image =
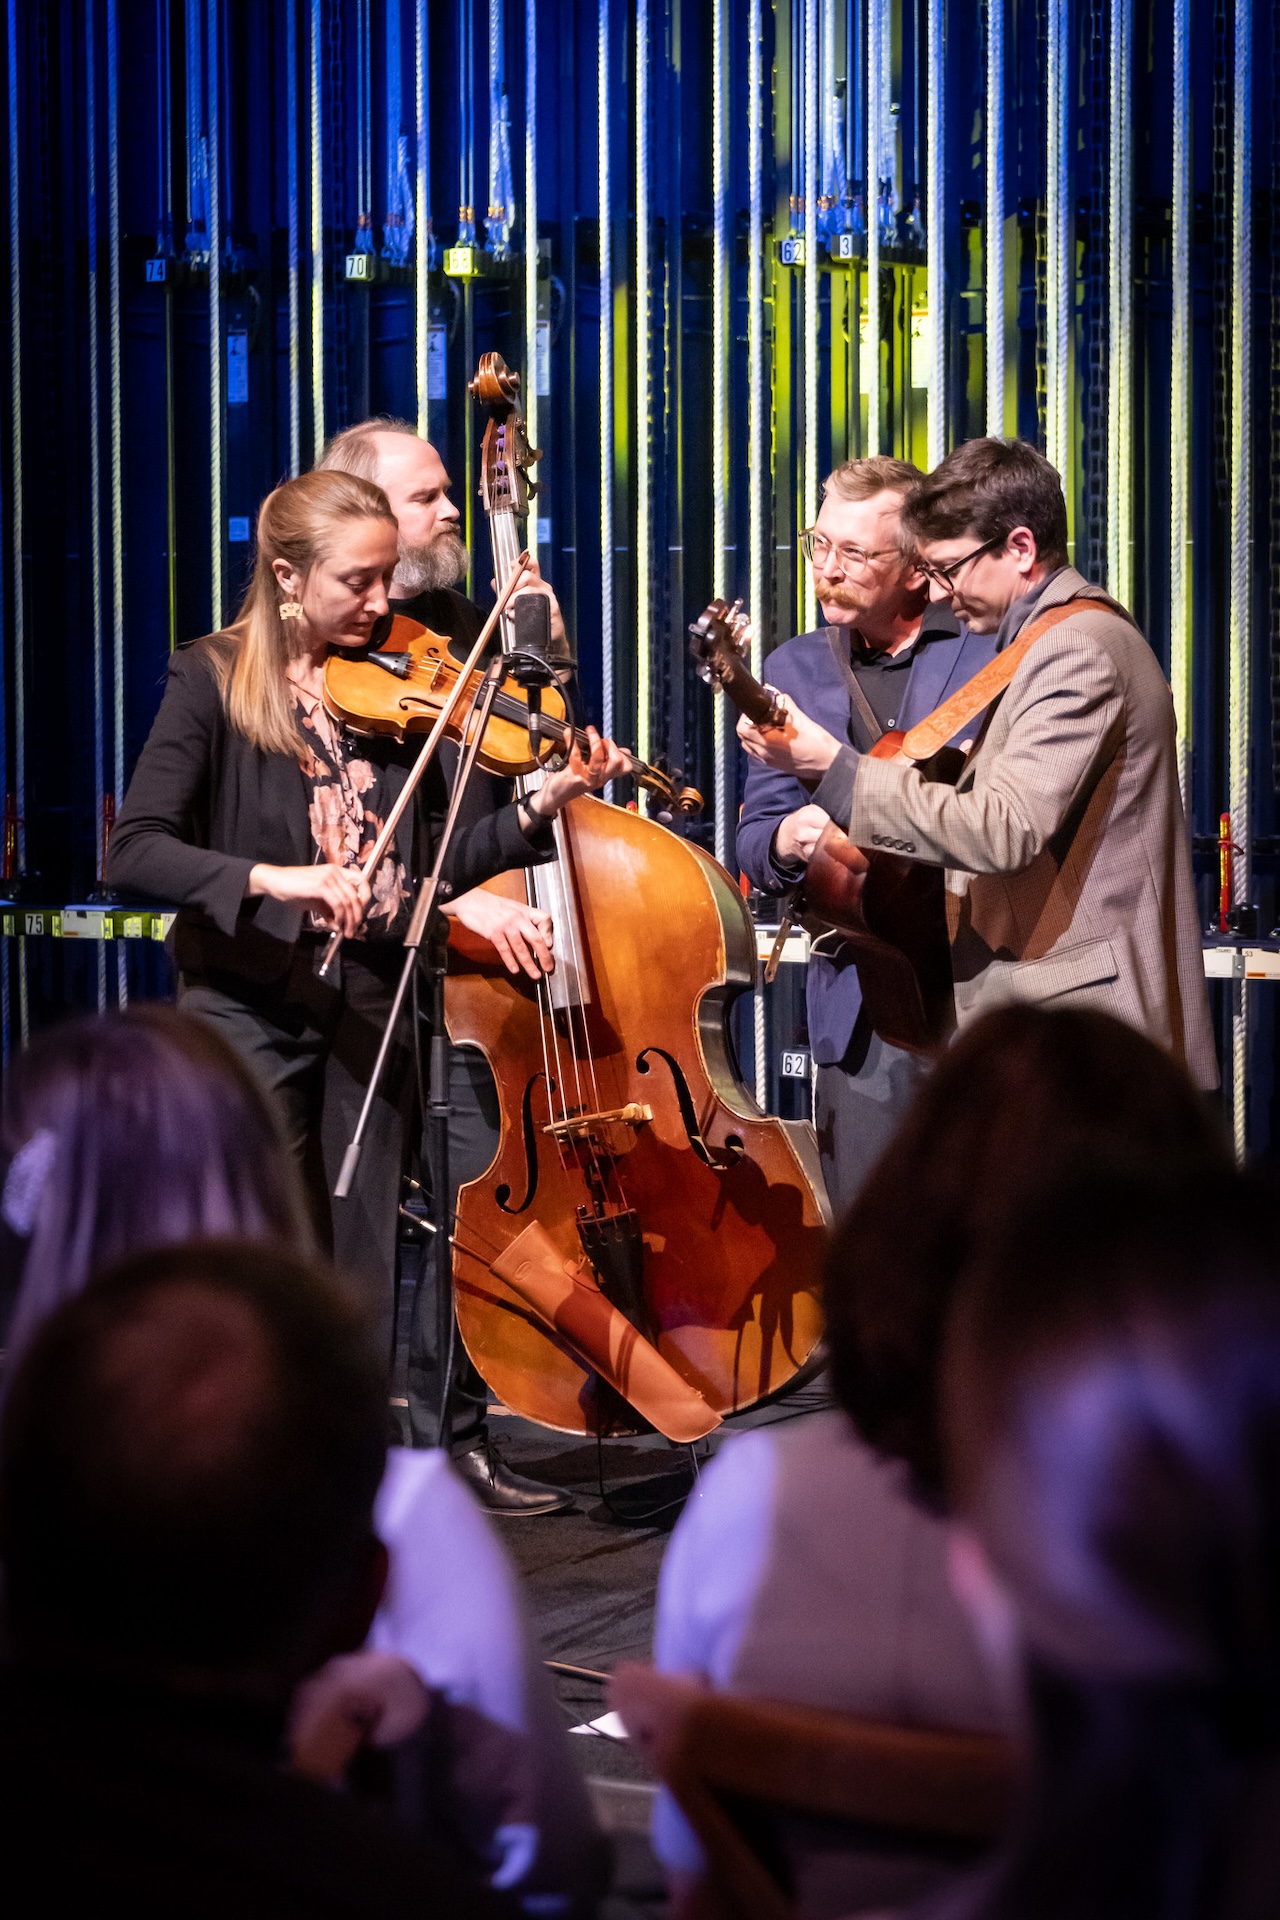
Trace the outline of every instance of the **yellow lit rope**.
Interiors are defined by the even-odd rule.
[[[416,157],[415,180],[415,355],[418,433],[426,437],[429,431],[429,251],[430,227],[429,198],[429,124],[427,91],[426,0],[418,0],[415,10],[415,91]]]
[[[943,43],[945,0],[928,0],[927,30],[927,276],[930,353],[927,423],[927,461],[931,470],[945,456],[947,425],[946,388],[945,160],[945,89]]]
[[[298,153],[299,131],[297,75],[297,0],[286,0],[286,160],[288,193],[287,262],[289,474],[296,477],[300,470],[300,290],[299,273],[300,239],[298,205]]]
[[[1179,774],[1184,806],[1190,816],[1193,711],[1191,453],[1191,284],[1190,55],[1190,0],[1173,0],[1172,124],[1173,128],[1171,283],[1170,490],[1170,675],[1178,727]]]
[[[322,107],[321,80],[322,0],[312,0],[309,49],[310,59],[310,184],[311,248],[311,359],[314,457],[318,458],[325,442],[324,371],[324,276],[322,170],[320,124]]]
[[[986,0],[985,168],[986,172],[985,249],[985,341],[986,431],[989,436],[1003,437],[1005,426],[1005,305],[1006,260],[1004,218],[1004,0]]]
[[[636,363],[636,490],[637,512],[636,549],[636,749],[640,759],[651,759],[652,525],[652,452],[650,330],[649,79],[649,0],[637,0],[635,23],[635,90],[636,94],[635,167],[636,241],[635,245]]]
[[[119,73],[118,0],[107,0],[108,210],[109,341],[113,674],[113,766],[115,803],[118,811],[124,797],[124,560],[122,448],[123,414],[121,343],[119,152],[118,124]],[[117,1003],[126,1006],[128,997],[126,950],[123,942],[117,946]]]
[[[538,276],[539,272],[536,155],[537,119],[537,0],[525,0],[525,83],[526,87],[524,213],[525,235],[525,377],[523,385],[524,412],[530,446],[538,447]],[[536,506],[530,511],[526,542],[527,549],[536,559],[538,518]]]
[[[1231,829],[1240,851],[1234,870],[1235,904],[1247,904],[1251,895],[1252,798],[1250,772],[1250,720],[1252,683],[1250,594],[1252,569],[1251,509],[1252,505],[1250,324],[1252,296],[1252,106],[1250,80],[1252,0],[1235,0],[1233,104],[1233,180],[1230,414],[1229,746]],[[1242,1159],[1247,1149],[1247,1092],[1249,1032],[1249,989],[1243,980],[1233,986],[1232,1057],[1233,1130],[1237,1153]]]
[[[818,358],[818,232],[817,221],[819,108],[818,103],[818,25],[816,0],[805,0],[803,63],[803,167],[804,235],[802,372],[803,384],[803,417],[801,457],[802,492],[801,513],[803,526],[812,526],[817,514],[819,477]],[[803,567],[802,631],[813,631],[818,622],[812,568]]]
[[[613,523],[614,400],[613,389],[613,297],[611,243],[611,182],[610,177],[609,0],[597,0],[598,164],[599,238],[600,412],[601,467],[600,474],[601,639],[602,643],[602,725],[606,736],[612,737],[614,729],[613,591],[614,538]]]
[[[223,400],[220,273],[221,240],[220,223],[218,0],[207,0],[206,94],[208,109],[208,280],[210,451],[211,630],[218,631],[223,623]]]
[[[727,188],[726,96],[728,55],[725,0],[712,0],[712,75],[711,128],[713,211],[712,294],[712,597],[726,597],[727,488],[728,472],[728,405]],[[715,841],[717,856],[723,864],[728,857],[729,771],[725,702],[717,698],[713,706],[713,748],[715,803]]]
[[[1070,101],[1069,0],[1048,0],[1046,81],[1047,115],[1046,189],[1046,455],[1063,478],[1069,503],[1074,495],[1070,484],[1071,426],[1069,414],[1069,346],[1072,311],[1072,283],[1069,250],[1069,121]]]
[[[887,82],[884,11],[888,0],[867,0],[866,226],[867,234],[866,298],[867,306],[865,345],[868,367],[864,376],[867,386],[867,454],[874,457],[882,452],[880,284],[881,250],[879,220],[880,180],[883,144],[882,112]]]
[[[1107,588],[1124,605],[1131,608],[1133,595],[1132,418],[1132,162],[1131,117],[1132,0],[1111,0],[1109,64],[1108,383],[1108,441]]]

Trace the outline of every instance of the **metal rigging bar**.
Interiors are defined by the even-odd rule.
[[[1133,0],[1111,0],[1109,45],[1108,350],[1108,420],[1107,587],[1126,608],[1133,607],[1133,354],[1132,210],[1133,188],[1131,110],[1132,88]]]

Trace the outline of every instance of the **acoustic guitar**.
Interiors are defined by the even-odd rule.
[[[859,849],[833,821],[823,831],[788,908],[788,919],[825,932],[834,931],[858,970],[864,1006],[873,1029],[885,1042],[909,1051],[932,1052],[944,1044],[955,1023],[943,869],[886,851]],[[747,664],[751,627],[739,607],[717,599],[690,625],[691,651],[700,677],[723,692],[740,712],[761,729],[786,726],[786,716],[776,691],[755,679]],[[924,777],[954,784],[965,756],[946,747],[918,767]],[[902,753],[903,732],[885,732],[871,749],[872,758],[891,759]]]

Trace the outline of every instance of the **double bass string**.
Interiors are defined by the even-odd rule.
[[[566,1001],[565,1041],[571,1067],[578,1113],[603,1110],[594,1050],[591,1044],[585,1007]],[[549,978],[538,983],[538,999],[544,1067],[548,1082],[548,1107],[553,1123],[557,1117],[552,1094],[558,1095],[560,1123],[570,1121],[569,1101]],[[559,816],[553,825],[561,892],[565,907],[563,936],[572,961],[574,976],[580,983],[584,979],[583,956],[579,943],[578,906],[573,862],[564,820]],[[496,579],[500,588],[517,564],[520,548],[512,513],[497,511],[491,517]],[[596,1194],[607,1199],[610,1173],[619,1204],[625,1209],[628,1203],[619,1171],[612,1155],[602,1157],[593,1143],[586,1150],[596,1175]],[[582,1164],[569,1133],[554,1135],[562,1169],[567,1169],[570,1154]],[[542,784],[541,770],[516,780],[522,798]],[[586,735],[566,724],[559,732],[563,744],[587,745]],[[510,651],[509,615],[501,624],[504,649]],[[551,1080],[549,1062],[552,1051],[555,1059],[555,1081]],[[531,876],[526,876],[526,896],[530,890]],[[575,1014],[581,1019],[581,1038]],[[593,1101],[589,1110],[587,1092]],[[583,1072],[585,1055],[586,1085]]]

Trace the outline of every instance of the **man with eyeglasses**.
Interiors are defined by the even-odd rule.
[[[888,836],[910,857],[945,867],[956,1008],[959,1023],[1010,1000],[1094,1006],[1129,1022],[1172,1053],[1205,1089],[1218,1084],[1188,837],[1179,787],[1173,702],[1156,657],[1126,610],[1068,565],[1068,518],[1059,475],[1026,443],[983,439],[956,448],[908,500],[903,519],[934,597],[1003,651],[1018,640],[1006,689],[994,701],[956,787],[928,783],[906,760],[874,761],[796,712],[787,731],[739,730],[749,754],[783,774],[822,783],[856,844],[867,847]]]
[[[846,462],[828,477],[816,525],[801,536],[801,548],[813,568],[823,627],[789,641],[768,657],[768,676],[817,739],[829,744],[829,771],[805,775],[758,754],[749,769],[737,839],[738,862],[757,890],[777,896],[798,885],[817,838],[833,818],[845,825],[852,778],[838,756],[843,746],[865,753],[882,731],[913,725],[970,678],[991,656],[993,641],[966,632],[945,604],[930,605],[927,584],[903,528],[903,505],[924,477],[913,465],[887,457]],[[858,975],[839,936],[826,934],[813,945],[806,984],[807,1020],[815,1073],[815,1118],[824,1176],[834,1212],[846,1209],[891,1135],[926,1065],[919,1057],[890,1046],[873,1032],[863,1010]],[[771,739],[742,724],[738,729],[751,752],[754,739]]]

